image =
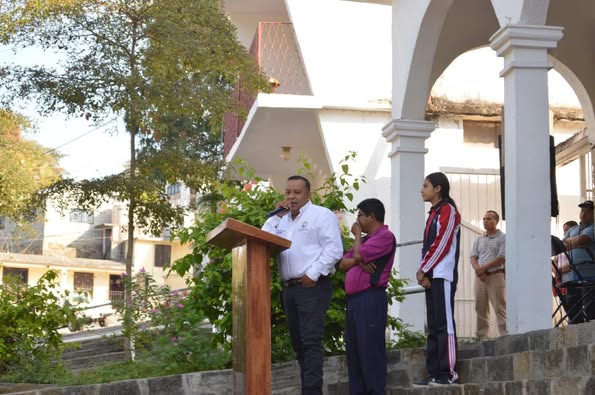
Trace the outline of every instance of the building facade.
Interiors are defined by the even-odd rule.
[[[552,26],[571,26],[572,12],[562,7],[560,1],[524,1],[428,0],[420,1],[262,0],[254,2],[228,0],[224,6],[238,30],[238,35],[269,78],[273,93],[241,98],[249,114],[245,121],[229,117],[225,125],[226,160],[244,159],[262,177],[281,188],[286,177],[299,170],[301,157],[311,161],[315,186],[340,167],[342,158],[350,151],[357,152],[356,163],[350,165],[351,174],[364,175],[367,181],[354,198],[354,203],[368,197],[379,197],[387,206],[387,220],[400,242],[421,240],[427,209],[418,194],[425,174],[441,170],[449,176],[462,216],[463,248],[459,265],[461,282],[457,296],[456,320],[459,334],[466,338],[474,335],[473,282],[468,257],[472,242],[481,232],[481,219],[486,209],[506,210],[507,256],[510,331],[514,333],[551,326],[549,234],[559,234],[562,223],[578,216],[577,203],[591,195],[590,143],[589,132],[592,109],[586,107],[588,90],[562,58],[574,58],[569,43],[560,41],[563,29],[544,26],[547,18]],[[420,330],[424,327],[423,295],[413,295],[390,311]],[[398,248],[396,269],[400,277],[413,279],[420,257],[420,246]],[[549,134],[555,141],[560,216],[550,218]],[[500,167],[505,170],[505,198],[501,193]],[[564,40],[585,40],[575,34]],[[528,290],[526,278],[535,278]],[[582,0],[577,8],[588,6]]]
[[[32,224],[27,230],[18,230],[8,221],[4,221],[4,227],[0,233],[3,244],[0,255],[1,280],[9,276],[18,276],[25,284],[34,285],[46,271],[55,270],[59,273],[60,288],[58,292],[68,291],[73,302],[78,304],[82,297],[84,307],[101,306],[88,310],[89,315],[94,316],[111,311],[110,302],[123,298],[124,292],[122,276],[126,269],[125,262],[127,247],[127,234],[126,229],[127,213],[125,204],[120,202],[108,202],[93,212],[83,212],[73,209],[62,212],[50,204],[42,221]],[[165,230],[160,236],[156,237],[137,231],[134,243],[132,272],[137,273],[142,271],[151,275],[158,285],[167,286],[173,290],[186,288],[186,279],[168,271],[172,263],[190,252],[188,245],[183,247],[177,239],[171,239],[169,231]],[[172,198],[176,201],[181,198],[172,193]]]

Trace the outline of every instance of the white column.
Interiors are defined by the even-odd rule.
[[[551,295],[550,238],[550,213],[548,89],[547,72],[552,67],[547,57],[549,48],[554,48],[563,35],[562,28],[545,26],[507,25],[491,36],[491,46],[504,60],[504,67],[500,75],[504,80],[505,105],[504,111],[506,251],[507,323],[509,333],[513,334],[551,327],[552,299]]]
[[[424,204],[420,192],[424,177],[424,156],[427,151],[425,147],[425,140],[430,137],[431,133],[435,128],[435,124],[427,121],[403,120],[393,120],[383,128],[383,135],[392,146],[390,154],[391,162],[391,200],[389,208],[391,212],[391,228],[395,234],[399,243],[422,240],[425,222]],[[403,321],[412,326],[411,330],[424,331],[425,307],[424,293],[408,295],[403,303],[390,306],[389,315],[399,316]],[[397,248],[395,266],[399,273],[399,277],[410,279],[410,285],[417,285],[415,274],[419,266],[422,244],[416,244]]]

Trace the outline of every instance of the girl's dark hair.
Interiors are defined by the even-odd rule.
[[[427,180],[435,187],[440,186],[441,188],[440,195],[441,193],[442,200],[444,200],[451,204],[456,208],[457,208],[456,204],[450,196],[450,185],[449,181],[447,177],[444,173],[440,172],[436,172],[430,174],[426,176],[426,180]]]

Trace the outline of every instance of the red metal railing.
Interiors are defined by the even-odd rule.
[[[260,22],[249,51],[251,55],[255,57],[262,72],[269,77],[269,81],[274,93],[301,95],[312,95],[311,91],[293,28],[292,23],[270,22]],[[224,153],[227,155],[240,134],[245,122],[245,116],[230,114],[226,114],[224,122]],[[240,104],[246,116],[257,97],[242,89],[242,80],[234,92],[235,98]]]

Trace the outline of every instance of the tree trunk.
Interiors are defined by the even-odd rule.
[[[137,128],[136,123],[135,116],[132,116],[130,130],[130,176],[128,188],[129,188],[128,228],[127,250],[126,259],[126,274],[131,281],[132,279],[132,271],[134,252],[134,213],[136,205],[136,198],[134,193],[134,189],[136,168],[136,161],[135,140]],[[125,304],[126,306],[124,320],[124,328],[131,328],[134,324],[132,314],[132,297],[130,287],[125,288]],[[126,360],[134,360],[134,336],[131,335],[125,338],[124,351]]]

